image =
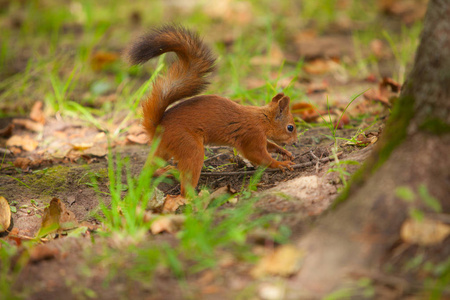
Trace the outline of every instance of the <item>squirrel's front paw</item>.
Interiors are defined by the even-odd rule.
[[[288,159],[292,161],[293,159],[294,161],[294,157],[291,152],[287,151],[286,149],[284,154],[283,152],[283,159],[287,160]]]
[[[291,161],[277,161],[272,164],[272,167],[277,168],[284,172],[285,170],[286,169],[290,169],[288,170],[293,171],[293,168],[290,166],[296,164]]]
[[[294,159],[294,155],[293,157],[292,153],[285,149],[281,148],[279,148],[276,152],[282,155],[283,159],[286,160],[292,160]]]

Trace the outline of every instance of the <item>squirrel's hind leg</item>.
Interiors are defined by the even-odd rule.
[[[181,155],[177,155],[176,159],[178,160],[178,169],[180,173],[181,193],[182,197],[186,195],[186,190],[187,186],[194,188],[197,186],[200,176],[201,170],[203,166],[204,158],[204,150],[203,143],[200,138],[198,139],[191,139],[188,144],[183,144],[183,151]]]

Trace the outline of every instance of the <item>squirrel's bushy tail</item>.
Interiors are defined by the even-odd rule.
[[[153,138],[157,126],[159,125],[164,112],[169,105],[179,100],[197,95],[205,89],[209,83],[206,78],[207,74],[213,71],[215,60],[210,49],[204,44],[197,34],[181,26],[168,25],[154,30],[148,34],[143,36],[128,49],[128,58],[132,64],[136,64],[143,63],[150,59],[167,52],[175,52],[180,60],[171,64],[166,77],[158,77],[153,84],[153,89],[148,99],[143,104],[143,112],[144,116],[143,125],[148,133],[150,138]]]

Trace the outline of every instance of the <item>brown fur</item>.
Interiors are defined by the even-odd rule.
[[[178,168],[181,174],[181,194],[185,196],[186,184],[196,187],[203,164],[204,148],[205,144],[226,145],[234,147],[253,163],[273,168],[290,169],[291,161],[277,161],[270,156],[269,152],[282,154],[284,158],[293,158],[291,153],[268,140],[283,144],[297,142],[297,134],[293,118],[289,110],[290,98],[281,93],[276,95],[269,104],[261,107],[240,105],[228,99],[214,95],[206,95],[194,97],[167,109],[170,104],[183,99],[194,96],[201,92],[208,83],[204,76],[212,71],[214,62],[210,51],[195,34],[181,27],[167,26],[152,32],[133,45],[128,52],[132,63],[140,63],[166,52],[174,51],[180,60],[171,66],[166,77],[159,77],[154,83],[152,92],[147,100],[143,104],[144,119],[143,124],[152,140],[156,134],[162,138],[155,155],[167,160],[173,157],[178,163]],[[162,127],[161,134],[156,131],[157,125]],[[292,132],[288,130],[288,126],[293,126]]]

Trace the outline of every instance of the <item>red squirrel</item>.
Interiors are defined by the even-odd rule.
[[[181,195],[185,197],[187,184],[196,188],[200,176],[204,158],[204,145],[225,145],[234,147],[245,157],[254,164],[275,168],[292,170],[290,160],[278,161],[270,156],[269,152],[281,154],[285,158],[293,159],[292,154],[274,143],[291,144],[297,142],[297,130],[289,107],[290,98],[282,93],[277,94],[269,104],[261,107],[240,105],[228,99],[215,95],[199,95],[208,85],[207,77],[214,69],[215,59],[210,49],[203,43],[198,34],[180,26],[168,25],[154,30],[138,39],[127,51],[130,64],[140,64],[167,52],[175,52],[179,60],[172,63],[165,77],[159,77],[154,81],[151,93],[147,100],[143,102],[143,125],[150,139],[161,138],[155,155],[167,161],[173,157],[178,163],[177,167],[180,172]],[[184,99],[185,100],[169,108],[170,105]]]

